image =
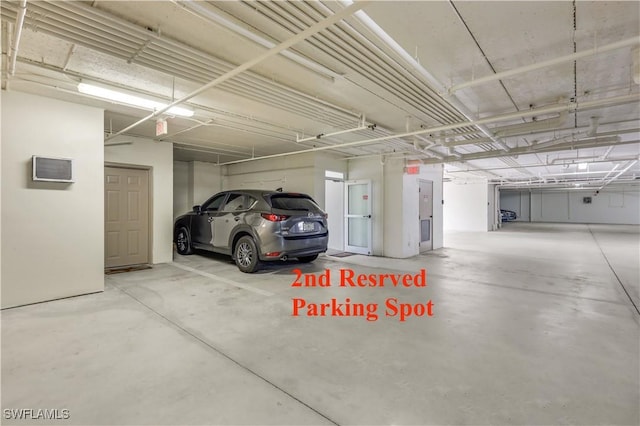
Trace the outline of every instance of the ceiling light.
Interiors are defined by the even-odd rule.
[[[165,108],[168,104],[159,102],[120,92],[102,87],[84,83],[78,83],[78,91],[81,93],[129,105],[134,106],[153,111]],[[188,117],[194,116],[194,111],[184,108],[175,106],[166,111],[167,114]]]
[[[587,163],[579,163],[578,166],[578,170],[586,170],[588,166]]]

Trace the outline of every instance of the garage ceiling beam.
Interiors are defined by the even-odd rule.
[[[171,108],[185,102],[202,93],[222,83],[251,68],[261,62],[280,53],[280,52],[336,23],[359,10],[368,4],[371,0],[362,0],[354,3],[331,16],[315,24],[291,38],[266,51],[257,57],[240,65],[183,97],[154,112],[121,130],[105,139],[107,141],[128,131],[151,119],[152,119],[166,112]]]

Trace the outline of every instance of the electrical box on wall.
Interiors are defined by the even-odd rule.
[[[583,197],[583,203],[586,204],[591,204],[592,202],[592,197]]]
[[[66,183],[74,183],[73,160],[66,158],[46,157],[33,155],[32,158],[32,177],[33,181],[59,182]]]

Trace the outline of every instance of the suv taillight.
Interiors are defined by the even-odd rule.
[[[261,216],[266,219],[273,222],[278,222],[286,220],[289,216],[270,213],[262,213]]]

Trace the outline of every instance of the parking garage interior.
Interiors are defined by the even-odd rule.
[[[636,2],[304,1],[145,1],[2,1],[2,62],[0,247],[1,401],[3,424],[545,424],[640,424],[640,5]],[[263,263],[256,273],[241,273],[231,256],[198,249],[188,257],[176,253],[174,221],[220,191],[248,189],[309,194],[327,215],[328,247],[314,262],[302,263],[295,258]]]

